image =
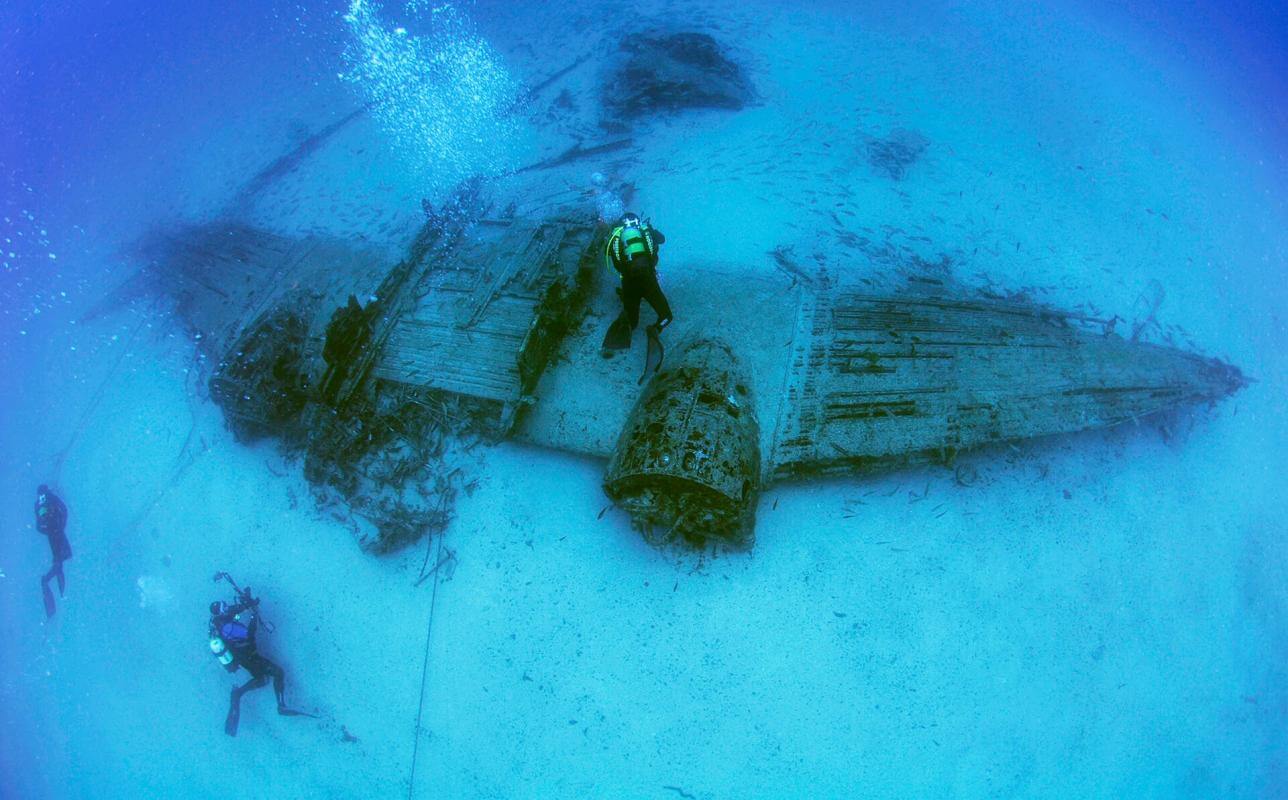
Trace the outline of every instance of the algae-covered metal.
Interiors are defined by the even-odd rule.
[[[466,186],[453,206],[457,213],[427,221],[398,265],[377,271],[363,253],[323,239],[299,240],[223,223],[188,230],[154,248],[154,280],[174,297],[177,309],[217,360],[209,387],[238,432],[273,433],[305,453],[305,472],[315,484],[335,487],[349,503],[383,528],[372,550],[415,539],[429,515],[446,524],[450,500],[409,501],[407,474],[446,498],[459,461],[451,458],[451,434],[463,428],[610,459],[603,489],[654,542],[751,544],[760,490],[773,481],[829,474],[861,474],[913,464],[951,461],[959,451],[996,443],[1106,427],[1188,405],[1220,401],[1246,384],[1238,368],[1211,357],[1118,336],[1111,320],[1093,319],[1029,300],[985,295],[942,276],[917,275],[880,293],[817,279],[763,291],[751,276],[694,271],[667,288],[675,307],[707,310],[678,316],[665,335],[685,339],[635,400],[638,351],[610,361],[598,357],[601,327],[621,309],[595,260],[597,230],[589,211],[572,208],[542,217],[489,219],[476,187]]]
[[[1107,330],[1107,323],[1035,303],[976,296],[959,289],[921,282],[898,294],[876,295],[846,291],[821,293],[804,301],[791,366],[784,388],[785,402],[776,428],[768,478],[843,472],[866,472],[905,464],[949,461],[960,451],[994,443],[1107,427],[1185,405],[1219,400],[1245,385],[1241,371],[1225,362],[1169,347],[1127,340]]]
[[[893,294],[876,295],[824,286],[802,292],[769,453],[762,471],[756,447],[755,407],[739,387],[751,384],[729,347],[701,340],[653,380],[633,409],[609,465],[604,489],[655,540],[751,542],[755,499],[762,486],[778,480],[832,474],[863,474],[916,464],[949,462],[961,451],[990,444],[1107,427],[1191,404],[1218,401],[1246,384],[1240,370],[1224,362],[1171,347],[1127,340],[1110,331],[1111,324],[1028,301],[982,297],[952,283],[922,279]]]
[[[759,430],[748,376],[728,344],[707,337],[685,345],[651,381],[625,424],[605,476],[604,490],[619,505],[627,509],[653,543],[676,541],[699,543],[716,539],[740,545],[750,545],[760,474]]]
[[[374,379],[445,394],[469,403],[489,420],[493,434],[508,435],[524,403],[528,402],[540,376],[573,324],[580,321],[593,275],[594,225],[584,222],[515,219],[484,222],[425,267],[406,289],[413,296],[397,314],[388,315],[388,331],[372,361]]]

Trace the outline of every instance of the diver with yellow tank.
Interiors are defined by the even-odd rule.
[[[617,291],[623,306],[621,313],[610,326],[603,340],[603,352],[606,357],[630,347],[634,329],[638,326],[640,301],[645,299],[657,315],[655,323],[646,327],[648,347],[644,374],[641,381],[660,368],[663,352],[659,334],[673,319],[669,304],[658,282],[657,268],[659,247],[665,242],[665,236],[636,214],[627,212],[610,234],[605,247],[605,263],[619,275],[621,284]]]
[[[241,588],[225,571],[214,575],[214,581],[226,580],[236,592],[236,604],[230,605],[223,601],[215,601],[210,605],[209,642],[211,652],[225,669],[232,673],[243,667],[252,676],[249,681],[231,690],[230,706],[225,724],[225,732],[230,736],[236,736],[240,712],[240,700],[243,694],[263,686],[272,678],[278,713],[285,716],[315,716],[287,707],[284,697],[284,672],[281,667],[258,652],[256,637],[261,620],[259,612],[260,599],[253,597],[249,587]]]

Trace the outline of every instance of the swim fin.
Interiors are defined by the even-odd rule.
[[[239,696],[234,694],[226,720],[225,725],[225,733],[230,736],[236,737],[239,721]]]
[[[615,351],[629,349],[633,331],[623,311],[609,327],[603,339],[602,348],[606,351]]]
[[[648,377],[659,370],[664,356],[664,349],[660,339],[660,328],[656,325],[651,325],[646,328],[647,340],[647,347],[645,367],[638,383],[643,384]]]
[[[47,619],[54,618],[56,611],[56,606],[54,597],[47,581],[43,581],[42,588],[43,598]]]
[[[317,715],[312,714],[305,712],[292,709],[283,705],[278,705],[278,714],[285,716],[302,716],[317,719]]]

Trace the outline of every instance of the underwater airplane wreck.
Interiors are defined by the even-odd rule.
[[[1023,299],[988,296],[939,274],[908,274],[887,291],[808,275],[784,289],[783,274],[725,274],[716,269],[668,271],[668,293],[678,315],[665,335],[668,351],[659,371],[640,379],[642,356],[602,358],[599,337],[617,310],[594,210],[572,206],[540,218],[495,215],[473,184],[424,224],[401,262],[390,268],[348,243],[311,237],[297,240],[224,221],[172,232],[147,242],[145,278],[170,298],[212,364],[208,389],[239,438],[272,437],[303,458],[306,478],[369,522],[360,544],[371,551],[389,551],[447,524],[456,492],[477,464],[466,455],[473,440],[511,440],[607,460],[603,489],[653,543],[752,545],[758,496],[772,483],[824,475],[864,475],[918,464],[951,463],[958,453],[982,446],[1107,427],[1192,404],[1215,403],[1246,385],[1240,369],[1211,357],[1121,337],[1108,322]]]

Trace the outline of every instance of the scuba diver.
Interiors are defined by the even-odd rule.
[[[284,695],[284,673],[281,667],[258,652],[256,636],[261,619],[259,613],[260,599],[252,597],[250,586],[243,589],[225,572],[214,575],[214,581],[225,580],[235,589],[237,603],[231,606],[221,600],[211,603],[209,630],[211,652],[229,673],[236,672],[239,667],[247,670],[251,677],[246,683],[231,690],[230,706],[225,724],[225,732],[230,736],[235,736],[238,728],[240,700],[243,694],[266,685],[271,677],[277,702],[278,714],[286,716],[314,716],[286,706]]]
[[[615,351],[629,348],[634,329],[638,325],[640,300],[646,300],[657,315],[657,322],[646,327],[648,349],[644,374],[640,381],[659,368],[662,360],[662,348],[658,334],[673,320],[669,304],[658,283],[657,269],[659,248],[665,241],[664,235],[634,213],[628,212],[621,219],[620,223],[609,235],[605,252],[607,264],[619,274],[622,283],[617,292],[623,303],[623,310],[608,329],[603,342],[603,353],[608,358]]]
[[[47,620],[56,614],[56,604],[50,585],[51,578],[55,578],[58,584],[60,597],[64,597],[65,587],[65,578],[63,572],[63,563],[72,557],[72,551],[65,532],[68,516],[66,504],[43,483],[38,488],[35,510],[37,530],[47,537],[51,551],[53,563],[49,571],[44,574],[41,580],[42,591]]]

